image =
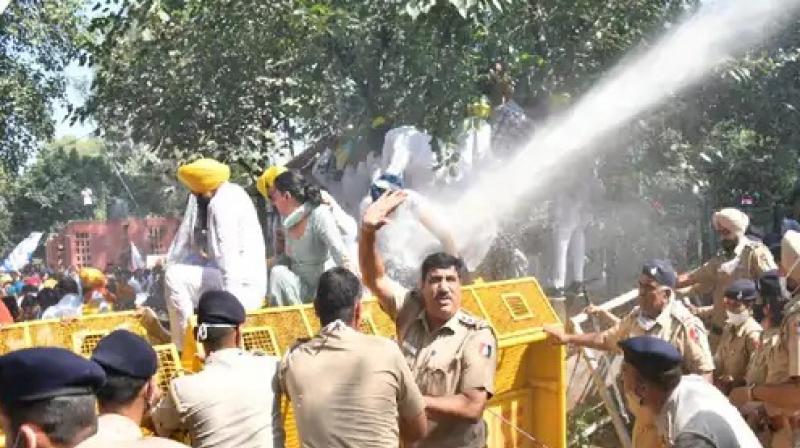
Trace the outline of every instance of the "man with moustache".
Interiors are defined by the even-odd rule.
[[[383,310],[396,322],[398,341],[424,398],[429,430],[427,436],[418,443],[417,448],[480,448],[486,445],[486,425],[481,418],[487,403],[494,391],[494,378],[497,361],[497,339],[491,327],[484,321],[471,316],[462,309],[461,284],[465,269],[462,259],[443,253],[433,253],[422,262],[419,289],[408,291],[386,275],[383,261],[376,245],[376,234],[389,220],[389,215],[406,200],[404,191],[388,191],[369,206],[363,216],[359,244],[359,255],[363,282],[377,297]]]

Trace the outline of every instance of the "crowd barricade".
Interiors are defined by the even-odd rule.
[[[541,447],[566,448],[566,353],[564,347],[548,343],[542,327],[547,324],[562,324],[535,279],[525,278],[505,281],[487,283],[479,282],[463,288],[463,306],[470,313],[488,322],[494,329],[499,340],[498,365],[495,382],[495,394],[489,403],[484,418],[488,427],[488,448]],[[319,330],[319,323],[312,305],[296,305],[284,307],[266,308],[248,313],[242,332],[245,349],[281,356],[287,352],[298,339],[313,337]],[[392,338],[396,338],[394,322],[381,310],[376,300],[371,298],[362,301],[361,332]],[[202,368],[202,348],[192,337],[196,323],[193,318],[187,330],[182,358],[184,367],[191,372]],[[286,448],[298,448],[299,444],[290,403],[284,399],[281,404],[287,437]]]

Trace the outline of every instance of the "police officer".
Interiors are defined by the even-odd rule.
[[[776,269],[775,262],[768,248],[760,242],[746,237],[745,232],[749,224],[749,216],[735,208],[725,208],[713,214],[712,223],[720,238],[721,252],[692,272],[681,274],[676,285],[680,288],[692,286],[694,291],[709,292],[712,297],[712,305],[696,310],[704,319],[708,318],[711,337],[712,348],[716,348],[727,318],[723,298],[725,289],[735,280],[745,278],[755,281],[765,272]]]
[[[716,368],[714,374],[714,384],[725,394],[729,393],[731,389],[744,384],[748,364],[759,344],[762,328],[754,319],[751,312],[753,304],[757,297],[756,283],[748,279],[737,279],[726,290],[724,296],[727,318],[720,341],[715,353],[714,362]]]
[[[361,312],[361,285],[359,279],[346,268],[333,268],[320,276],[314,307],[322,327],[318,335],[293,347],[281,362],[281,388],[291,398],[302,446],[306,448],[349,447],[399,447],[399,433],[407,444],[424,437],[427,427],[423,397],[400,350],[394,342],[386,338],[363,334],[357,330]],[[320,372],[325,372],[324,381],[320,381]],[[347,408],[347,413],[337,412]]]
[[[758,346],[749,363],[745,377],[745,386],[749,387],[765,383],[769,373],[769,366],[776,355],[780,342],[780,325],[783,319],[783,308],[786,301],[777,271],[770,271],[759,277],[759,301],[761,305],[754,306],[754,316],[759,319],[763,329]],[[780,417],[780,412],[759,402],[751,401],[743,404],[736,403],[741,412],[764,446],[771,447],[773,438],[771,418]]]
[[[403,191],[391,191],[386,193],[368,207],[363,217],[359,246],[359,255],[364,283],[378,299],[382,308],[396,323],[401,349],[424,396],[429,423],[429,433],[417,446],[442,448],[459,447],[483,447],[486,443],[486,426],[481,418],[487,402],[493,393],[497,351],[497,341],[493,331],[487,323],[468,314],[461,309],[461,283],[464,267],[462,259],[443,253],[436,253],[427,257],[422,263],[419,290],[408,291],[386,276],[383,261],[376,246],[376,234],[388,221],[388,216],[406,199]]]
[[[764,402],[768,409],[773,409],[769,425],[773,431],[772,447],[792,447],[794,438],[790,418],[794,412],[800,408],[800,298],[797,293],[800,288],[800,233],[791,230],[786,232],[781,243],[781,270],[786,273],[786,286],[793,296],[785,306],[783,319],[780,325],[780,341],[774,355],[769,359],[766,384],[757,384],[733,390],[730,395],[731,401],[738,405],[754,401]]]
[[[115,445],[121,442],[132,442],[144,440],[140,426],[145,415],[157,404],[161,394],[155,377],[158,365],[157,355],[151,346],[141,337],[126,330],[116,330],[100,340],[93,353],[91,359],[105,371],[107,378],[106,384],[97,391],[100,414],[97,433],[79,445],[79,448],[101,448]],[[168,439],[155,437],[147,443],[164,448],[185,446]]]
[[[617,324],[605,331],[578,335],[566,334],[561,327],[547,326],[544,329],[553,341],[564,344],[572,344],[607,351],[619,351],[618,342],[635,336],[648,335],[662,339],[676,346],[682,354],[683,372],[704,375],[709,382],[714,368],[713,357],[709,348],[705,329],[699,319],[692,314],[675,296],[674,288],[676,280],[676,274],[669,262],[662,260],[650,260],[644,264],[638,280],[639,286],[639,305]],[[661,445],[652,417],[646,413],[642,413],[631,390],[625,390],[628,405],[636,418],[633,430],[633,447],[653,448]]]
[[[622,374],[626,390],[632,390],[642,407],[649,413],[656,416],[659,433],[671,448],[754,448],[762,446],[737,411],[719,391],[698,375],[682,375],[681,365],[683,361],[679,352],[674,346],[661,339],[649,336],[638,336],[623,341],[619,344],[624,354]]]
[[[165,437],[180,429],[188,429],[192,446],[196,448],[262,448],[283,447],[284,438],[278,401],[279,397],[276,374],[279,361],[277,357],[252,354],[240,349],[241,341],[240,325],[245,321],[245,310],[240,301],[226,291],[213,290],[202,293],[198,307],[196,337],[203,345],[206,356],[204,368],[201,372],[176,378],[172,381],[168,393],[154,411],[152,417],[157,433]]]
[[[6,446],[14,448],[72,448],[95,433],[97,424],[95,391],[105,383],[105,374],[99,366],[73,353],[61,348],[44,347],[18,350],[0,357],[0,425],[6,436]]]

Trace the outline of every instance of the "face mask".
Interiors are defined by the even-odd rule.
[[[747,321],[750,316],[748,312],[744,311],[739,313],[734,313],[730,311],[726,311],[727,317],[726,322],[734,326],[740,325]]]
[[[657,323],[655,319],[652,319],[640,313],[637,317],[637,323],[642,329],[646,331],[650,331]]]

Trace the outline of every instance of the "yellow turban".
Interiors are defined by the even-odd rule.
[[[204,158],[178,168],[177,175],[178,179],[193,193],[197,194],[208,193],[216,189],[230,178],[230,168],[226,165],[212,159]]]
[[[104,287],[106,284],[106,278],[102,271],[96,268],[87,267],[85,268],[81,268],[79,272],[79,276],[81,284],[84,289],[92,289]]]
[[[258,178],[256,186],[261,195],[268,198],[268,193],[274,184],[276,178],[288,170],[285,166],[273,165],[266,169],[262,175]]]

